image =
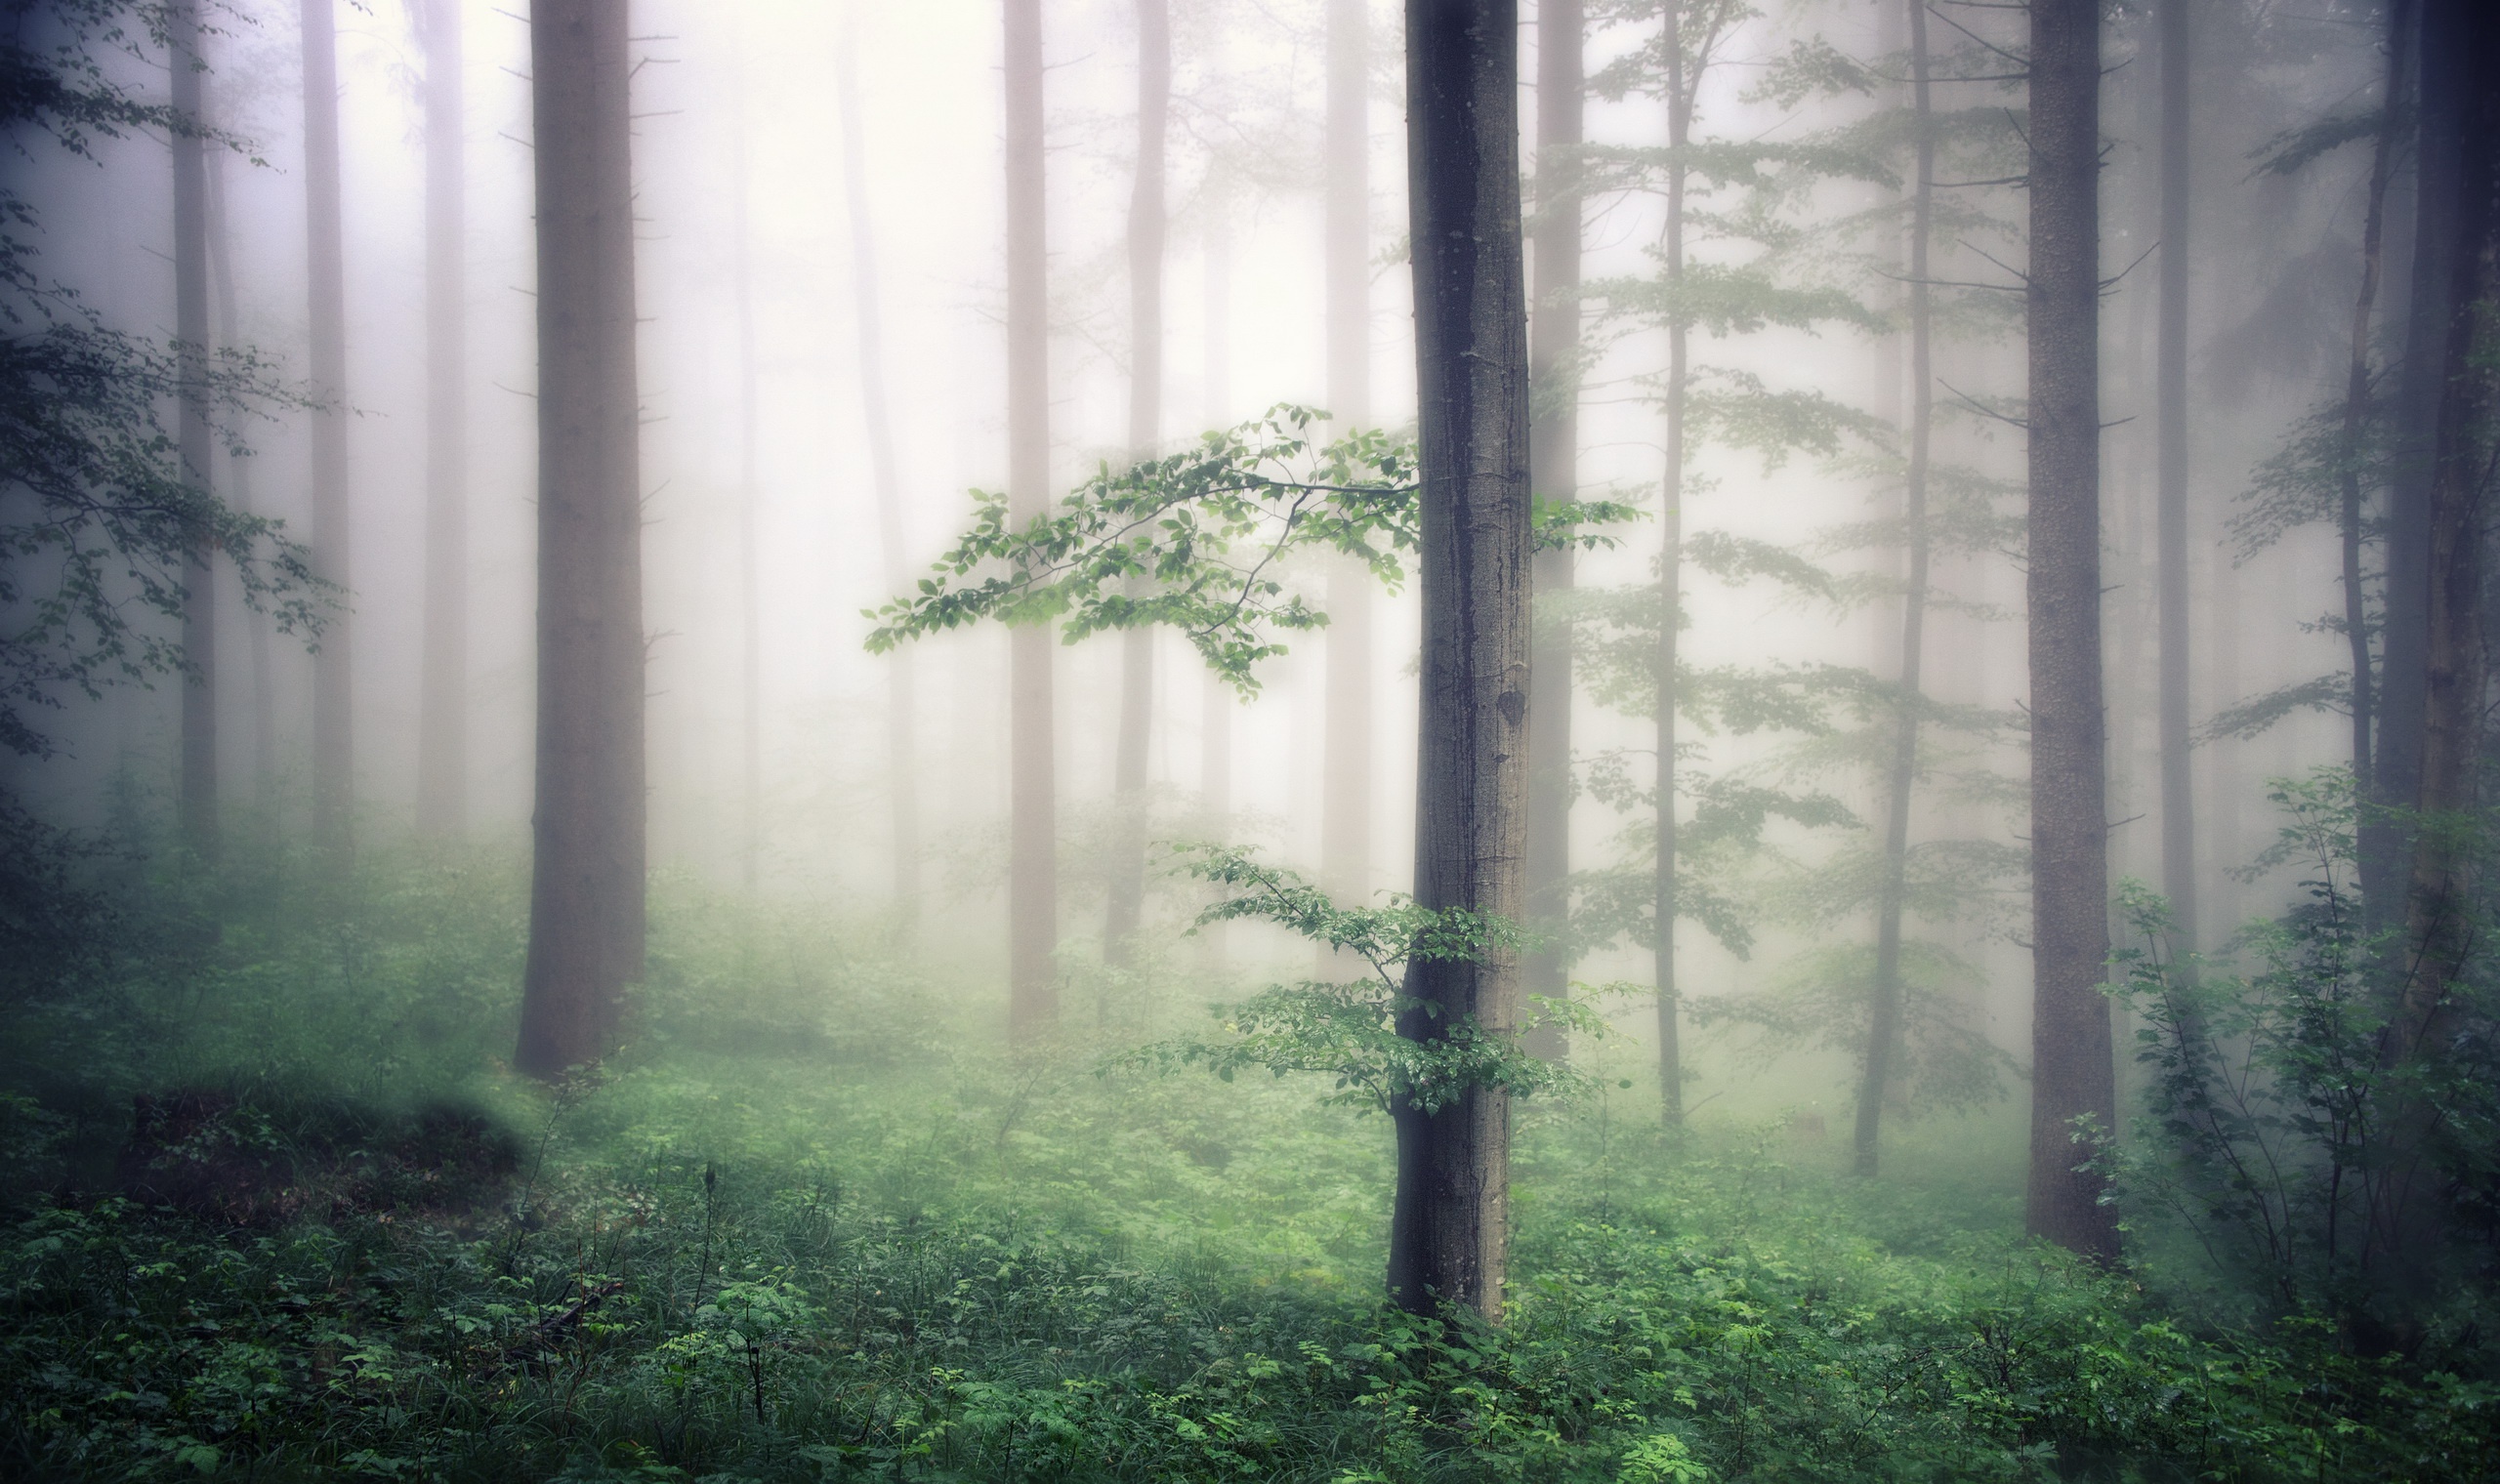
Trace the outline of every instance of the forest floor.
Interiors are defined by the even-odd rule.
[[[1191,996],[1184,975],[1099,984],[1113,1032],[1085,1050],[1009,1056],[941,980],[799,916],[771,921],[677,884],[655,897],[653,968],[632,1047],[595,1081],[550,1092],[502,1072],[521,936],[519,881],[505,865],[406,859],[374,862],[347,881],[130,878],[104,904],[118,945],[11,1006],[0,1147],[11,1207],[0,1245],[0,1475],[16,1478],[944,1480],[1669,1481],[1901,1479],[2481,1479],[2500,1458],[2500,1413],[2489,1379],[2406,1356],[2356,1357],[2314,1321],[2268,1319],[2184,1273],[2093,1271],[2020,1237],[2021,1132],[2013,1110],[1908,1124],[1878,1181],[1842,1176],[1847,1150],[1807,1119],[1708,1117],[1671,1137],[1634,1079],[1606,1076],[1585,1103],[1520,1109],[1511,1313],[1500,1329],[1430,1328],[1379,1301],[1392,1153],[1386,1122],[1324,1103],[1325,1084],[1118,1067],[1101,1055]]]

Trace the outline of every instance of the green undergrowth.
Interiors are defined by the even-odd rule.
[[[859,933],[751,912],[675,883],[656,901],[654,965],[633,1047],[600,1079],[548,1092],[502,1071],[520,936],[512,874],[490,862],[377,858],[349,881],[172,891],[136,877],[98,897],[128,947],[73,962],[10,1004],[13,1072],[0,1122],[12,1204],[0,1249],[0,1477],[153,1478],[1551,1481],[2483,1478],[2500,1446],[2488,1381],[2459,1359],[2354,1357],[2320,1326],[2192,1323],[2132,1273],[2095,1274],[2020,1239],[2021,1132],[2005,1116],[1915,1125],[1875,1183],[1836,1175],[1846,1151],[1801,1125],[1708,1123],[1669,1139],[1640,1087],[1520,1113],[1512,1312],[1500,1330],[1432,1329],[1378,1302],[1392,1152],[1386,1124],[1323,1105],[1302,1080],[1102,1072],[1109,1051],[1158,1030],[1140,990],[1099,1043],[1020,1058],[980,1033],[996,1010]],[[1172,976],[1151,1002],[1175,1025],[1207,994]],[[181,1175],[217,1174],[218,1200]]]

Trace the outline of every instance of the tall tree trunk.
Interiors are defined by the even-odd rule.
[[[751,894],[759,886],[763,820],[762,782],[762,622],[758,443],[759,395],[754,304],[747,120],[742,104],[731,104],[737,110],[733,177],[733,295],[738,352],[738,511],[741,698],[739,863],[742,887]]]
[[[1203,422],[1209,430],[1227,427],[1232,415],[1230,398],[1231,260],[1230,182],[1220,159],[1210,165],[1203,223],[1202,350]],[[1230,830],[1232,724],[1238,699],[1229,684],[1209,671],[1202,680],[1200,805],[1218,839]],[[1226,963],[1226,928],[1219,922],[1199,928],[1199,969],[1207,979],[1222,976]]]
[[[864,137],[857,83],[856,7],[848,16],[837,69],[838,106],[842,125],[845,191],[851,229],[853,283],[863,414],[877,499],[882,558],[888,591],[906,592],[910,575],[902,495],[886,389],[886,368],[882,349],[882,304],[875,235],[867,194]],[[887,657],[888,784],[896,905],[906,932],[917,925],[920,910],[921,879],[916,744],[916,700],[913,669],[899,649]]]
[[[254,806],[262,828],[275,837],[277,822],[277,777],[274,680],[270,639],[271,623],[268,614],[245,610],[251,700]],[[217,307],[219,343],[226,348],[240,348],[239,307],[233,274],[231,234],[228,213],[223,150],[207,150],[206,157],[209,261]],[[228,500],[236,510],[253,513],[250,455],[229,453],[227,462]]]
[[[2028,568],[2034,969],[2033,1092],[2026,1223],[2029,1232],[2100,1259],[2114,1258],[2118,1246],[2112,1211],[2100,1203],[2104,1181],[2079,1169],[2091,1151],[2075,1142],[2076,1119],[2091,1118],[2104,1133],[2115,1128],[2115,1089],[2110,1010],[2103,991],[2108,950],[2104,751],[2100,586],[2098,330],[2100,8],[2097,0],[2033,0],[2030,11],[2028,359],[2029,477]]]
[[[192,128],[171,134],[179,376],[183,389],[178,415],[178,452],[186,483],[206,498],[213,494],[214,438],[206,385],[209,328],[207,188],[203,142],[196,130],[205,122],[197,0],[176,0],[167,18],[173,107]],[[189,539],[184,575],[183,646],[188,673],[181,694],[180,817],[185,845],[202,862],[215,861],[220,849],[218,678],[213,553],[205,530]]]
[[[1007,222],[1007,289],[1009,495],[1012,518],[1023,523],[1045,513],[1049,504],[1048,324],[1040,0],[1003,0]],[[1010,1033],[1018,1043],[1037,1040],[1051,1033],[1058,1016],[1056,970],[1057,914],[1053,639],[1047,626],[1033,625],[1011,630]]]
[[[1422,634],[1415,900],[1428,909],[1461,909],[1516,921],[1522,910],[1529,626],[1528,376],[1517,130],[1517,12],[1512,0],[1407,0],[1409,170],[1419,402]],[[1502,1089],[1470,1087],[1430,1115],[1405,1104],[1396,1110],[1399,1162],[1388,1267],[1392,1295],[1410,1311],[1469,1309],[1498,1319],[1502,1303],[1508,1222],[1509,1101]],[[1410,963],[1398,1033],[1414,1041],[1441,1040],[1467,1021],[1497,1037],[1513,1032],[1518,973],[1515,951],[1498,947],[1478,961]]]
[[[1368,0],[1328,0],[1324,224],[1327,396],[1339,431],[1351,431],[1370,420]],[[1322,745],[1320,877],[1328,890],[1359,899],[1370,886],[1374,690],[1372,576],[1355,562],[1342,560],[1329,563],[1324,598],[1329,619],[1324,645],[1325,724]]]
[[[2384,266],[2385,208],[2400,133],[2399,114],[2407,100],[2413,7],[2409,0],[2392,0],[2389,19],[2388,55],[2379,124],[2375,132],[2363,226],[2361,278],[2353,313],[2340,440],[2339,527],[2345,627],[2352,670],[2350,694],[2352,772],[2357,788],[2368,788],[2373,776],[2374,679],[2363,570],[2364,500],[2361,467],[2365,427],[2372,392],[2372,325]]]
[[[1165,200],[1165,152],[1171,87],[1171,53],[1167,0],[1138,0],[1139,46],[1137,160],[1127,235],[1132,339],[1128,440],[1131,459],[1152,458],[1161,433],[1163,272],[1168,227]],[[1154,630],[1139,626],[1122,634],[1122,680],[1114,777],[1118,830],[1108,892],[1104,936],[1105,962],[1120,968],[1131,963],[1131,940],[1141,924],[1147,776],[1152,709]],[[1099,1005],[1107,1013],[1107,995]]]
[[[424,0],[427,279],[427,478],[424,632],[418,743],[418,823],[422,832],[455,841],[466,833],[469,694],[469,601],[467,517],[468,407],[466,379],[465,101],[461,0]]]
[[[627,7],[623,0],[536,0],[530,13],[536,210],[539,456],[538,687],[531,916],[517,1067],[545,1078],[598,1058],[615,1046],[626,988],[643,977],[646,895],[645,640],[642,612],[639,431]]]
[[[2182,958],[2199,945],[2190,745],[2190,604],[2187,527],[2189,464],[2188,351],[2190,152],[2190,0],[2158,0],[2160,113],[2160,314],[2156,354],[2157,440],[2157,535],[2159,664],[2158,737],[2161,777],[2162,886],[2173,912],[2172,950]]]
[[[1536,498],[1559,503],[1576,498],[1582,206],[1578,150],[1583,142],[1585,20],[1583,0],[1540,0],[1537,15],[1537,188],[1531,353],[1533,395],[1530,446],[1531,487]],[[1531,928],[1540,939],[1523,960],[1522,992],[1561,1001],[1568,994],[1569,956],[1562,940],[1568,927],[1569,819],[1575,789],[1572,763],[1572,630],[1560,611],[1537,615],[1533,639],[1526,878]],[[1566,593],[1574,582],[1573,553],[1566,547],[1534,555],[1533,585],[1538,597]],[[1541,1056],[1559,1060],[1568,1053],[1567,1038],[1557,1028],[1531,1031],[1527,1047]]]
[[[1879,886],[1876,960],[1854,1134],[1854,1167],[1857,1175],[1872,1177],[1878,1171],[1881,1117],[1901,1037],[1904,989],[1901,965],[1911,807],[1918,774],[1926,610],[1932,548],[1927,522],[1933,425],[1931,242],[1933,235],[1935,153],[1926,0],[1907,0],[1915,157],[1905,272],[1910,401],[1902,511],[1907,553],[1893,752],[1886,786],[1886,826],[1882,879]]]
[[[302,0],[302,32],[310,324],[311,328],[310,391],[321,402],[312,413],[312,501],[310,543],[315,573],[341,590],[347,598],[330,614],[315,656],[313,711],[313,842],[339,865],[352,858],[354,810],[352,504],[349,482],[340,153],[332,0]]]
[[[1688,142],[1699,78],[1687,76],[1681,3],[1663,5],[1668,77],[1668,131],[1667,200],[1662,260],[1669,290],[1669,361],[1664,392],[1665,460],[1662,477],[1659,642],[1654,728],[1655,853],[1653,884],[1653,983],[1655,988],[1662,1120],[1669,1129],[1684,1123],[1680,1034],[1680,992],[1676,981],[1677,864],[1676,766],[1678,743],[1676,683],[1680,660],[1682,503],[1686,458],[1686,407],[1688,378],[1688,332],[1680,293],[1685,274],[1685,202],[1688,171],[1682,155]]]

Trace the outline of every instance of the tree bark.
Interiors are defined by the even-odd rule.
[[[214,433],[209,420],[209,394],[206,387],[209,329],[207,189],[204,142],[196,131],[171,133],[178,371],[184,390],[178,413],[177,447],[185,481],[205,498],[213,497]],[[214,862],[220,853],[218,682],[214,553],[204,530],[189,541],[184,574],[183,645],[187,673],[182,690],[179,808],[184,844],[200,862]],[[175,0],[167,15],[172,105],[195,130],[205,122],[197,0]]]
[[[1138,0],[1139,44],[1137,162],[1128,226],[1132,345],[1128,439],[1131,459],[1152,458],[1161,433],[1163,279],[1167,234],[1165,161],[1171,84],[1171,50],[1167,0]],[[1126,968],[1141,921],[1147,778],[1153,692],[1153,629],[1140,626],[1122,633],[1122,684],[1115,762],[1115,807],[1118,823],[1109,886],[1104,944],[1106,964]]]
[[[425,59],[427,312],[427,470],[424,630],[418,744],[418,822],[421,832],[457,841],[467,826],[469,590],[467,517],[468,415],[466,374],[465,88],[460,0],[426,0],[421,11]]]
[[[881,552],[888,591],[907,592],[910,578],[902,495],[886,386],[886,368],[882,349],[882,304],[876,241],[867,194],[864,135],[858,94],[855,9],[849,14],[837,67],[837,100],[843,132],[844,186],[851,230],[853,284],[863,417],[877,500]],[[916,699],[913,669],[900,649],[887,657],[888,785],[896,906],[906,933],[917,925],[921,902],[921,851],[916,768]]]
[[[1684,1124],[1680,1032],[1680,993],[1676,978],[1677,863],[1676,767],[1678,744],[1676,681],[1680,657],[1682,506],[1686,459],[1686,408],[1688,378],[1688,331],[1679,292],[1685,276],[1685,204],[1688,171],[1682,154],[1688,143],[1699,78],[1686,73],[1681,3],[1663,5],[1668,68],[1668,132],[1667,199],[1663,250],[1664,272],[1669,288],[1669,361],[1664,391],[1665,460],[1662,475],[1659,644],[1654,727],[1655,856],[1653,876],[1653,960],[1662,1121],[1671,1130]]]
[[[1512,0],[1407,0],[1409,174],[1419,400],[1422,636],[1415,898],[1425,908],[1458,908],[1517,922],[1522,907],[1529,625],[1528,379],[1517,128],[1517,12]],[[1399,1164],[1387,1276],[1396,1301],[1416,1311],[1472,1309],[1491,1319],[1501,1312],[1507,1240],[1509,1104],[1502,1089],[1471,1087],[1431,1115],[1404,1104],[1396,1111]],[[1515,951],[1497,947],[1477,961],[1410,964],[1398,1030],[1411,1040],[1437,1040],[1469,1019],[1493,1036],[1513,1033],[1518,969]]]
[[[1040,0],[1003,0],[1007,216],[1007,290],[1009,494],[1012,519],[1028,522],[1049,505],[1048,323]],[[1057,914],[1053,639],[1046,626],[1011,630],[1010,1034],[1020,1044],[1050,1035],[1058,1018],[1056,970]]]
[[[1367,0],[1328,0],[1323,227],[1327,396],[1339,432],[1349,432],[1370,420],[1368,38]],[[1370,886],[1374,668],[1373,577],[1352,560],[1330,561],[1325,582],[1324,725],[1322,748],[1320,876],[1324,886],[1346,898],[1360,899]]]
[[[597,1059],[616,1045],[625,992],[643,976],[646,898],[645,637],[643,632],[634,232],[630,152],[628,21],[625,0],[536,0],[530,15],[538,281],[539,430],[538,687],[531,916],[517,1067],[543,1078]]]
[[[1918,773],[1926,612],[1932,545],[1927,524],[1934,413],[1932,352],[1933,323],[1930,268],[1935,182],[1935,153],[1926,0],[1907,0],[1915,157],[1905,272],[1910,398],[1902,512],[1907,552],[1893,754],[1886,785],[1886,826],[1882,878],[1879,887],[1876,958],[1854,1135],[1854,1169],[1867,1178],[1878,1173],[1881,1119],[1900,1041],[1904,991],[1901,963],[1911,808]]]
[[[2098,0],[2033,0],[2030,11],[2028,361],[2029,475],[2028,560],[2034,959],[2033,1098],[2025,1226],[2032,1233],[2098,1259],[2114,1258],[2118,1246],[2112,1211],[2100,1203],[2104,1180],[2080,1169],[2091,1151],[2075,1142],[2077,1119],[2094,1119],[2104,1134],[2115,1127],[2115,1091],[2110,1010],[2103,991],[2108,951],[2104,707],[2101,651],[2098,348],[2098,209],[2100,26]]]
[[[302,0],[302,33],[310,327],[310,391],[319,403],[312,414],[312,491],[310,546],[314,571],[347,598],[328,617],[314,658],[313,739],[313,839],[338,866],[352,860],[354,810],[352,504],[349,476],[340,157],[333,0]]]
[[[2189,470],[2188,361],[2190,152],[2190,0],[2159,0],[2157,8],[2160,102],[2160,298],[2156,354],[2156,524],[2159,654],[2158,737],[2161,782],[2162,881],[2173,916],[2171,948],[2176,963],[2199,947],[2190,742],[2190,603],[2187,527]]]
[[[1577,484],[1577,382],[1582,311],[1580,300],[1582,207],[1579,148],[1584,140],[1584,0],[1540,0],[1537,15],[1537,220],[1533,237],[1535,281],[1531,332],[1532,421],[1530,431],[1530,482],[1536,498],[1555,503],[1575,500]],[[1572,763],[1572,630],[1560,612],[1536,615],[1531,662],[1534,679],[1526,858],[1529,927],[1539,939],[1523,959],[1522,992],[1557,1000],[1568,997],[1570,957],[1562,941],[1568,926],[1569,820],[1576,790]],[[1573,553],[1563,548],[1535,554],[1531,572],[1537,597],[1565,593],[1574,583]],[[1567,1039],[1559,1029],[1541,1027],[1529,1033],[1527,1047],[1538,1055],[1559,1060],[1568,1054]]]

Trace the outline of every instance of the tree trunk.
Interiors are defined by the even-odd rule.
[[[418,744],[418,824],[423,833],[457,841],[466,832],[469,685],[468,661],[469,616],[467,513],[468,409],[466,392],[465,99],[460,0],[424,0],[427,280],[427,480],[424,633]]]
[[[312,411],[312,491],[310,546],[315,574],[338,587],[346,599],[329,614],[315,656],[313,713],[313,843],[340,866],[352,859],[354,808],[352,506],[349,478],[340,155],[332,0],[302,0],[302,32],[310,326],[310,392],[321,403]]]
[[[268,614],[245,610],[252,716],[252,758],[255,810],[262,828],[275,838],[277,831],[277,777],[274,680],[270,639],[271,623]],[[210,268],[217,305],[219,343],[226,348],[240,348],[239,309],[232,269],[232,246],[227,207],[223,150],[206,150],[206,172]],[[252,463],[249,454],[229,454],[227,460],[228,500],[233,508],[249,515],[254,509],[250,477]]]
[[[1687,76],[1679,3],[1663,6],[1668,65],[1668,133],[1667,200],[1663,250],[1664,271],[1669,287],[1669,362],[1664,392],[1665,461],[1662,474],[1659,645],[1654,724],[1655,856],[1653,882],[1653,982],[1655,989],[1662,1121],[1671,1130],[1684,1124],[1680,1033],[1680,992],[1676,981],[1677,870],[1676,766],[1678,744],[1676,681],[1679,666],[1684,476],[1686,460],[1686,406],[1688,377],[1688,333],[1679,292],[1685,275],[1684,212],[1688,171],[1681,155],[1688,143],[1699,78]]]
[[[2115,1092],[2110,1010],[2103,991],[2108,948],[2099,520],[2098,215],[2100,28],[2098,0],[2032,0],[2030,25],[2028,356],[2029,478],[2028,561],[2034,955],[2033,1099],[2025,1226],[2033,1234],[2105,1261],[2118,1248],[2112,1211],[2100,1203],[2104,1180],[2078,1169],[2092,1152],[2076,1142],[2076,1120],[2090,1118],[2104,1134],[2115,1127]]]
[[[1582,205],[1578,149],[1583,141],[1585,21],[1583,0],[1541,0],[1537,15],[1537,186],[1531,358],[1534,404],[1530,434],[1531,486],[1535,497],[1553,503],[1575,499],[1577,483],[1577,386],[1582,309],[1580,302]],[[1526,869],[1529,926],[1539,940],[1523,958],[1522,992],[1557,1000],[1568,997],[1570,957],[1562,941],[1568,926],[1569,820],[1575,790],[1572,762],[1572,631],[1560,612],[1547,612],[1535,618]],[[1562,548],[1534,555],[1532,583],[1538,597],[1565,593],[1575,581],[1572,551]],[[1537,1055],[1559,1060],[1568,1054],[1567,1038],[1556,1028],[1531,1031],[1527,1045]]]
[[[2173,913],[2172,953],[2180,963],[2199,945],[2190,745],[2190,604],[2187,526],[2189,463],[2188,366],[2188,297],[2189,273],[2190,23],[2188,0],[2158,0],[2160,112],[2160,313],[2156,350],[2157,444],[2156,530],[2159,652],[2158,736],[2163,889]]]
[[[1368,40],[1367,0],[1328,0],[1324,219],[1327,396],[1339,432],[1349,432],[1370,420]],[[1320,875],[1324,886],[1344,898],[1361,899],[1370,886],[1374,690],[1372,575],[1350,559],[1329,562],[1325,586],[1324,731],[1322,743]]]
[[[209,326],[207,189],[203,141],[195,131],[171,133],[178,367],[184,390],[178,413],[178,452],[186,482],[205,497],[213,495],[214,433],[210,424],[206,384]],[[181,694],[180,817],[185,845],[202,862],[214,862],[220,850],[218,687],[214,554],[205,531],[190,539],[184,574],[183,645],[187,674]],[[196,128],[205,122],[197,0],[176,0],[167,17],[173,108]]]
[[[1049,506],[1048,343],[1040,0],[1004,0],[1005,121],[1007,179],[1007,291],[1009,494],[1012,518],[1029,522]],[[1057,1022],[1057,913],[1053,638],[1047,626],[1033,625],[1011,630],[1010,1038],[1024,1044],[1049,1035]]]
[[[1419,402],[1422,636],[1415,898],[1426,909],[1460,909],[1517,921],[1522,907],[1529,623],[1528,383],[1517,130],[1517,12],[1512,0],[1407,0],[1409,170]],[[1501,1089],[1469,1087],[1431,1115],[1404,1104],[1396,1111],[1399,1165],[1390,1250],[1389,1286],[1397,1302],[1415,1311],[1472,1309],[1491,1319],[1501,1312],[1508,1222],[1509,1096]],[[1441,1039],[1467,1020],[1495,1036],[1513,1031],[1518,971],[1515,951],[1497,947],[1476,962],[1417,962],[1408,967],[1399,1034],[1418,1041]]]
[[[910,578],[903,506],[892,423],[886,393],[886,369],[882,349],[882,306],[876,242],[867,195],[864,136],[858,94],[854,10],[850,13],[838,61],[837,92],[844,141],[844,181],[851,233],[853,283],[863,415],[877,500],[882,556],[888,591],[907,592]],[[899,649],[887,657],[887,701],[888,783],[896,905],[906,932],[917,925],[920,910],[921,881],[916,744],[916,700],[913,669]]]
[[[1203,422],[1210,430],[1228,426],[1231,418],[1230,382],[1231,238],[1229,181],[1220,160],[1210,164],[1203,222],[1202,347]],[[1230,685],[1209,670],[1202,678],[1200,804],[1215,839],[1230,833],[1232,721],[1238,699]],[[1226,927],[1221,922],[1198,928],[1200,973],[1212,981],[1226,971]]]
[[[738,850],[741,886],[751,895],[759,886],[763,821],[762,777],[762,615],[758,447],[759,395],[754,304],[747,120],[742,103],[731,103],[736,112],[736,145],[731,165],[733,200],[733,295],[738,352],[738,508],[741,713]]]
[[[1165,201],[1165,151],[1171,86],[1171,53],[1167,0],[1139,0],[1138,153],[1128,227],[1132,347],[1128,440],[1132,459],[1151,459],[1160,435],[1162,378],[1162,284],[1168,225]],[[1152,712],[1154,631],[1140,626],[1122,633],[1122,684],[1115,762],[1115,808],[1119,822],[1109,886],[1104,944],[1106,963],[1121,968],[1131,963],[1131,940],[1141,925],[1148,757]]]
[[[1904,990],[1901,962],[1911,807],[1917,780],[1923,685],[1924,626],[1931,559],[1931,542],[1927,522],[1933,422],[1931,243],[1933,230],[1935,155],[1926,0],[1908,0],[1915,157],[1905,280],[1911,395],[1902,510],[1907,552],[1894,744],[1886,789],[1886,826],[1882,879],[1879,886],[1876,959],[1854,1136],[1854,1169],[1862,1177],[1878,1174],[1880,1124],[1900,1040]]]
[[[642,612],[634,232],[629,130],[627,6],[620,0],[536,0],[530,15],[536,211],[539,455],[538,687],[531,916],[517,1067],[545,1078],[598,1058],[615,1046],[625,992],[644,972],[646,871],[645,640]]]

